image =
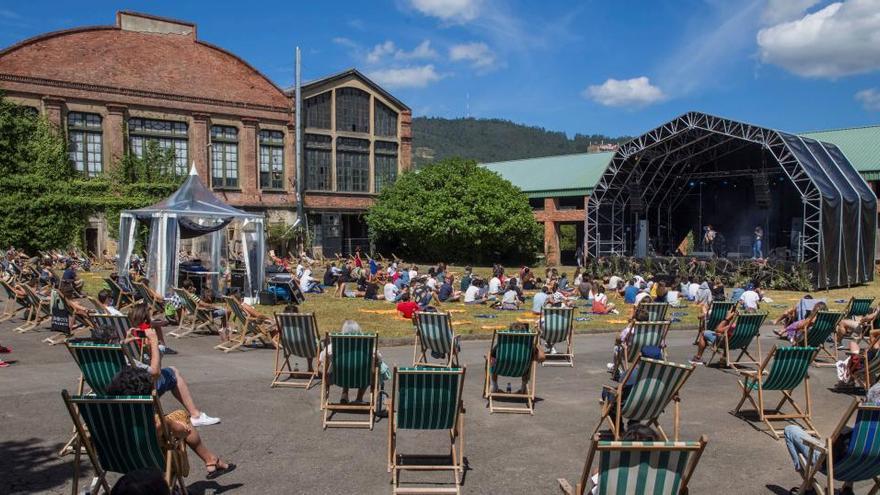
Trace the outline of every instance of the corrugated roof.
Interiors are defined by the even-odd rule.
[[[859,172],[868,178],[866,172],[880,171],[880,125],[803,133],[802,136],[836,145]]]
[[[497,172],[532,197],[578,195],[589,194],[596,183],[604,172],[613,155],[610,151],[601,153],[583,153],[496,162],[483,164],[485,168]]]

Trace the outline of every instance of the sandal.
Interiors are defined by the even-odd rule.
[[[206,479],[214,479],[222,475],[233,471],[237,466],[233,463],[229,463],[224,467],[220,467],[217,465],[220,461],[219,457],[217,462],[213,463],[206,464],[206,468],[208,468],[208,471],[206,475]],[[209,469],[213,466],[213,470]]]
[[[0,345],[0,353],[8,353],[12,352],[12,348],[7,346],[4,346]]]

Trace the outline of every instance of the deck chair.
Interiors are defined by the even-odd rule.
[[[803,339],[801,344],[810,347],[814,347],[818,348],[820,353],[825,355],[830,361],[816,359],[814,363],[817,366],[835,366],[838,359],[838,354],[837,347],[839,344],[836,329],[838,324],[843,317],[843,312],[820,311],[812,325],[805,329]],[[830,352],[827,347],[828,345],[827,339],[833,336],[833,348]]]
[[[366,427],[372,430],[374,425],[379,383],[376,353],[378,342],[378,334],[350,333],[333,333],[328,336],[332,347],[332,356],[325,352],[322,368],[321,406],[324,412],[323,419],[323,428],[334,427]],[[330,385],[335,385],[342,388],[353,389],[366,388],[370,395],[369,403],[364,404],[333,402],[329,399]],[[367,421],[337,420],[330,419],[338,412],[367,412],[369,417]]]
[[[64,389],[62,396],[81,442],[92,464],[96,478],[94,493],[103,488],[107,494],[111,490],[106,478],[108,472],[126,473],[139,469],[156,469],[163,473],[166,483],[172,488],[177,487],[181,493],[187,493],[184,477],[188,474],[189,467],[184,442],[171,436],[155,392],[150,396],[72,396]],[[77,494],[80,474],[80,449],[76,450],[72,494]],[[160,423],[158,436],[154,417],[159,417]]]
[[[539,334],[533,331],[509,330],[495,330],[490,347],[490,351],[485,357],[485,375],[483,397],[488,400],[488,405],[491,413],[500,412],[534,414],[535,383],[536,363],[534,356]],[[492,390],[491,379],[493,372],[499,377],[518,378],[529,375],[526,393]],[[497,399],[518,399],[526,401],[524,406],[500,406],[495,403]]]
[[[565,352],[547,353],[547,358],[542,364],[542,366],[568,366],[573,367],[573,357],[574,357],[572,340],[573,328],[573,308],[542,308],[542,325],[540,337],[545,343],[548,348],[554,348],[558,344],[565,343]]]
[[[26,284],[19,285],[24,289],[27,305],[28,305],[26,322],[13,330],[20,333],[24,333],[37,327],[44,321],[51,316],[51,299],[42,299],[31,287]]]
[[[725,333],[712,347],[712,354],[707,362],[711,363],[718,351],[722,353],[725,365],[729,368],[736,369],[745,365],[759,365],[761,357],[761,348],[759,334],[760,328],[766,318],[767,313],[745,313],[737,315],[732,334]],[[752,341],[756,341],[757,349],[757,359],[749,353],[748,349]],[[731,358],[731,351],[740,351],[738,356],[734,359]],[[750,360],[744,361],[742,356],[747,356]]]
[[[173,288],[173,290],[180,300],[183,306],[184,312],[178,327],[175,331],[168,333],[176,338],[180,338],[207,327],[210,332],[214,327],[214,323],[212,315],[208,310],[200,308],[196,304],[185,290],[178,288]]]
[[[270,387],[283,386],[310,389],[314,381],[319,376],[317,371],[299,371],[298,367],[291,366],[290,359],[299,357],[307,361],[306,366],[319,356],[321,348],[317,321],[314,313],[302,314],[288,313],[274,314],[279,332],[280,345],[276,345],[274,376]],[[288,380],[280,380],[281,375],[286,375]]]
[[[730,310],[735,306],[736,302],[724,301],[712,301],[709,308],[706,318],[700,319],[700,323],[697,337],[694,342],[695,345],[703,331],[714,331]]]
[[[637,310],[640,309],[647,311],[649,317],[649,321],[662,321],[666,320],[666,315],[669,305],[667,302],[647,302],[643,301],[638,305]]]
[[[129,330],[132,326],[129,319],[126,315],[99,314],[90,315],[94,328],[109,328],[113,330],[118,340],[121,342],[125,340]],[[138,338],[122,345],[124,345],[129,356],[138,360],[143,360],[145,345],[145,339]]]
[[[393,493],[442,493],[459,494],[463,475],[464,421],[464,411],[462,396],[465,374],[465,368],[394,368],[390,405],[389,406],[388,451],[388,471],[392,473]],[[398,451],[397,438],[402,430],[422,431],[429,430],[446,430],[449,434],[449,464],[426,463],[428,456],[405,455]],[[443,487],[421,488],[400,486],[400,477],[403,470],[424,471],[450,470],[454,477],[454,487]]]
[[[270,333],[260,321],[246,313],[239,302],[234,297],[223,296],[227,306],[230,310],[229,316],[234,317],[230,319],[235,321],[238,327],[238,335],[234,337],[230,337],[227,341],[214,346],[214,349],[221,350],[226,353],[236,349],[241,349],[241,346],[250,345],[258,341],[263,345],[270,343],[275,346],[275,342],[271,337]],[[233,321],[229,321],[230,327]]]
[[[88,318],[76,314],[69,301],[59,290],[53,290],[51,301],[51,329],[59,333],[55,335],[42,340],[49,345],[56,345],[65,341],[66,339],[77,336],[77,333],[82,334],[82,330],[87,330],[93,327],[92,321]],[[74,326],[70,327],[70,318],[72,315],[74,319]]]
[[[153,316],[160,315],[164,315],[164,310],[165,306],[164,301],[156,300],[148,289],[143,284],[136,282],[132,282],[132,286],[135,292],[137,298],[139,298],[142,302],[146,302],[149,306]]]
[[[669,321],[649,321],[647,322],[634,322],[632,330],[627,340],[622,343],[625,360],[625,368],[629,369],[630,365],[640,357],[642,348],[648,346],[654,346],[662,349],[665,358],[666,352],[664,345],[671,322]]]
[[[880,352],[875,352],[873,356],[869,360],[868,349],[862,349],[860,353],[865,364],[863,374],[860,373],[853,376],[856,385],[861,387],[866,391],[880,380]]]
[[[458,354],[459,340],[454,331],[450,313],[428,312],[416,311],[415,315],[416,325],[416,336],[413,351],[413,366],[442,367],[459,367]],[[442,355],[440,363],[429,361],[429,355]]]
[[[593,490],[591,479],[592,466],[594,459],[598,458],[598,477],[597,494],[602,495],[684,495],[688,493],[688,485],[708,441],[705,435],[695,442],[655,442],[601,441],[596,434],[591,441],[586,462],[579,481],[573,489],[566,479],[558,479],[559,486],[566,495],[583,495]]]
[[[814,347],[788,347],[780,348],[775,346],[756,370],[738,370],[743,379],[738,381],[743,393],[740,401],[733,412],[738,415],[746,399],[752,404],[760,420],[766,424],[774,438],[779,439],[779,431],[773,428],[771,421],[776,420],[792,421],[802,419],[810,432],[815,433],[815,427],[812,422],[808,369],[819,350]],[[770,415],[765,412],[765,393],[769,391],[780,391],[783,396]],[[794,400],[792,393],[802,382],[804,387],[806,407],[802,409]],[[796,412],[785,414],[781,412],[782,407],[787,401]],[[757,394],[757,401],[753,395]]]
[[[134,303],[136,299],[133,293],[123,290],[121,286],[115,281],[110,278],[105,278],[104,280],[111,292],[111,297],[112,297],[116,308],[121,309]]]
[[[880,435],[876,434],[880,426],[880,404],[867,403],[854,399],[844,414],[834,431],[827,439],[821,440],[809,438],[809,458],[800,457],[800,463],[804,468],[801,473],[803,480],[799,493],[804,493],[811,485],[819,495],[835,494],[834,481],[857,482],[864,481],[873,482],[869,493],[873,495],[880,491]],[[832,446],[852,417],[854,412],[856,415],[851,437],[845,453],[841,459],[832,459]],[[816,478],[820,474],[825,476],[825,485],[820,484]],[[818,458],[813,459],[815,453],[819,453]]]
[[[4,280],[0,280],[0,285],[3,289],[7,297],[4,306],[2,313],[0,313],[0,322],[11,320],[19,312],[27,309],[27,302],[25,297],[18,296],[10,283]]]
[[[853,296],[848,303],[844,312],[845,318],[848,319],[864,316],[871,312],[871,305],[874,301],[874,297],[868,298],[861,298]]]
[[[609,422],[614,439],[619,440],[621,436],[621,423],[623,419],[643,422],[656,426],[665,440],[670,439],[657,421],[671,401],[673,404],[674,427],[673,438],[678,441],[679,431],[679,391],[694,370],[694,366],[686,365],[640,357],[637,363],[629,369],[625,377],[616,387],[604,386],[603,388],[612,394],[612,399],[601,402],[601,418],[593,433],[597,434],[605,421]],[[635,372],[635,380],[625,398],[623,398],[625,386]]]

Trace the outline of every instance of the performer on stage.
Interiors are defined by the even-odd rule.
[[[704,229],[705,233],[703,238],[704,250],[709,251],[715,253],[714,245],[715,243],[716,232],[711,224],[708,224]]]
[[[762,245],[763,235],[764,235],[763,230],[761,226],[757,226],[754,231],[753,252],[753,259],[763,259]]]

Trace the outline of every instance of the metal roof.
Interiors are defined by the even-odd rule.
[[[358,70],[354,68],[349,69],[314,80],[305,82],[301,85],[304,92],[312,88],[352,76],[359,79],[366,84],[381,94],[388,100],[399,107],[402,111],[411,110],[408,106]],[[293,96],[295,92],[295,86],[291,86],[283,91],[289,96]]]
[[[806,137],[836,145],[861,174],[868,180],[875,180],[880,177],[880,125],[803,133],[800,135]]]

